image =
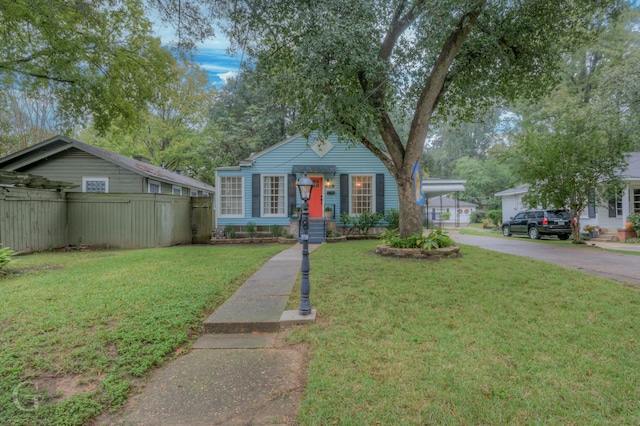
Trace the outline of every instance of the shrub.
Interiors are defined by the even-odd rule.
[[[482,211],[475,211],[471,213],[470,218],[471,222],[474,223],[482,223],[482,222],[486,215],[486,213]]]
[[[449,220],[451,217],[451,213],[446,211],[444,212],[442,212],[441,215],[442,220]]]
[[[245,229],[248,234],[250,238],[254,238],[257,234],[257,227],[255,222],[247,222],[246,226],[245,224]]]
[[[399,237],[397,228],[393,230],[387,229],[380,235],[380,240],[385,244],[395,248],[417,248],[427,250],[452,246],[454,241],[442,230],[432,230],[428,235],[414,234],[404,239]]]
[[[384,219],[387,223],[387,228],[390,229],[395,229],[399,228],[399,211],[396,209],[386,209],[384,215]]]
[[[354,217],[353,217],[346,212],[342,212],[340,216],[341,227],[344,235],[348,235],[352,233],[353,231]]]
[[[486,216],[492,223],[497,225],[501,222],[502,218],[502,211],[500,210],[490,210],[486,212]]]
[[[225,234],[229,239],[235,238],[235,227],[232,225],[226,225],[224,229],[225,229]]]
[[[14,251],[7,247],[5,248],[0,248],[0,274],[5,274],[6,272],[4,270],[9,264],[13,262],[13,257],[19,253],[15,252]]]
[[[631,222],[633,228],[638,236],[640,237],[640,213],[633,213],[628,217],[628,221]]]
[[[369,229],[376,226],[384,216],[380,213],[374,213],[370,211],[363,211],[361,214],[354,217],[354,227],[358,229],[362,235],[368,235]]]
[[[271,225],[270,228],[271,233],[273,237],[279,237],[282,235],[283,231],[283,229],[281,225],[276,225],[278,224],[274,225]]]

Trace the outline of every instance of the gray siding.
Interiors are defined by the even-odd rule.
[[[337,136],[332,136],[327,139],[334,147],[322,157],[315,153],[309,146],[317,139],[313,136],[308,140],[301,136],[278,146],[256,158],[254,164],[250,167],[241,167],[241,171],[229,170],[217,170],[216,175],[216,183],[221,176],[244,176],[244,218],[217,218],[217,226],[223,226],[229,224],[240,225],[250,221],[254,222],[258,225],[269,225],[273,224],[288,225],[290,220],[288,215],[284,217],[252,217],[252,174],[273,174],[286,175],[290,174],[294,165],[331,165],[336,166],[336,173],[326,173],[322,176],[333,184],[333,188],[323,188],[324,206],[335,206],[338,214],[341,210],[340,203],[340,175],[366,174],[373,175],[374,183],[378,174],[384,174],[384,198],[378,203],[386,209],[393,208],[398,208],[398,197],[397,184],[382,162],[361,144],[351,145],[339,142]],[[302,202],[296,190],[296,204],[301,206]],[[376,205],[375,197],[372,205]],[[285,199],[289,196],[287,192]]]
[[[73,192],[82,192],[82,177],[109,177],[109,193],[136,193],[147,192],[147,187],[142,176],[85,152],[75,149],[70,149],[29,167],[20,169],[20,171],[42,176],[48,179],[73,183],[79,186],[68,191]]]
[[[0,243],[4,247],[8,247],[15,251],[26,252],[45,250],[66,245],[66,222],[67,206],[64,194],[53,190],[39,190],[15,188],[0,188]]]

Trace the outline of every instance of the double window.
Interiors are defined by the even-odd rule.
[[[243,177],[239,176],[223,176],[218,178],[220,210],[220,217],[242,217],[244,213],[243,210]]]
[[[287,192],[285,175],[262,175],[262,212],[262,216],[269,217],[286,216],[286,198]]]
[[[176,185],[172,185],[172,194],[175,195],[182,195],[182,187]]]
[[[104,177],[82,177],[82,191],[88,193],[109,193],[109,179]]]
[[[351,179],[350,210],[351,214],[360,214],[365,211],[375,211],[374,206],[374,193],[375,195],[373,175],[351,175]]]

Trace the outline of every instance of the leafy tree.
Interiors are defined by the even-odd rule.
[[[400,235],[405,237],[421,230],[420,208],[414,203],[411,178],[414,164],[419,161],[436,108],[444,116],[472,117],[481,114],[487,106],[522,96],[529,99],[541,96],[554,82],[560,53],[576,47],[597,30],[592,24],[596,17],[610,17],[622,4],[622,0],[527,0],[515,2],[508,0],[379,1],[365,0],[320,0],[312,2],[300,0],[240,0],[214,4],[212,12],[233,42],[258,62],[257,70],[268,79],[276,82],[277,92],[284,102],[298,110],[300,128],[306,131],[319,130],[323,133],[335,132],[350,140],[360,142],[373,152],[388,168],[398,185],[400,210]],[[402,138],[393,116],[403,117],[411,123],[407,137]],[[380,149],[371,136],[374,129],[385,148]],[[162,0],[174,4],[178,0]]]
[[[160,42],[151,36],[151,25],[144,15],[143,5],[137,0],[29,0],[17,0],[0,2],[0,86],[1,90],[18,89],[32,98],[43,92],[54,94],[58,112],[64,120],[80,120],[90,114],[96,126],[103,131],[113,119],[118,117],[128,122],[134,122],[146,108],[146,101],[154,92],[158,80],[174,62],[172,55],[160,46]]]
[[[89,143],[106,148],[127,156],[141,155],[149,158],[153,164],[173,170],[182,169],[192,176],[208,182],[214,182],[209,162],[213,159],[203,152],[203,147],[207,145],[212,136],[205,131],[207,123],[207,115],[214,93],[204,72],[196,65],[189,63],[178,63],[160,79],[156,80],[156,90],[149,99],[147,111],[133,125],[119,120],[114,120],[112,125],[104,136],[97,135],[92,131],[85,132],[84,138]]]
[[[494,210],[501,209],[501,199],[494,196],[494,194],[508,188],[512,187],[518,183],[518,178],[504,161],[494,156],[492,156],[484,160],[473,158],[463,157],[456,162],[455,171],[456,176],[466,179],[465,190],[460,193],[460,200],[471,202],[479,205],[481,209],[485,209]]]
[[[580,241],[580,214],[592,202],[598,203],[602,195],[619,186],[619,173],[626,165],[629,138],[620,133],[620,129],[615,121],[606,120],[587,105],[580,108],[576,108],[554,121],[553,128],[526,128],[517,138],[517,144],[513,156],[517,172],[523,181],[530,184],[530,190],[523,200],[530,205],[551,206],[568,209],[571,218],[574,241]]]
[[[537,103],[523,108],[522,130],[515,138],[516,144],[512,153],[513,168],[523,181],[531,185],[526,201],[533,205],[565,207],[571,210],[570,215],[577,220],[572,223],[574,240],[580,240],[580,214],[590,203],[602,201],[608,193],[615,192],[620,186],[618,174],[624,167],[628,151],[638,144],[637,117],[634,123],[633,94],[621,95],[626,85],[618,86],[612,83],[611,76],[621,75],[622,70],[627,71],[626,58],[638,58],[640,53],[637,41],[637,11],[629,11],[619,24],[608,23],[598,40],[565,57],[564,64],[563,83],[551,94]]]

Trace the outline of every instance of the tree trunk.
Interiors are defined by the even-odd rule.
[[[398,176],[396,179],[398,186],[399,208],[399,230],[401,238],[407,238],[413,234],[422,232],[422,207],[416,204],[415,197],[411,174],[407,177]]]

